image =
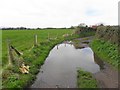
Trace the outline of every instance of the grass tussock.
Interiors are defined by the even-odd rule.
[[[93,78],[92,74],[86,71],[84,71],[80,69],[80,70],[77,71],[77,82],[78,88],[97,88],[97,81]]]

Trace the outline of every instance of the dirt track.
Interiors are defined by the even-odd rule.
[[[118,71],[113,69],[110,65],[106,64],[104,69],[99,72],[95,74],[94,75],[97,81],[98,81],[99,87],[100,88],[118,88]]]

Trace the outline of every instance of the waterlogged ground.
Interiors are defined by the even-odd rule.
[[[101,60],[97,56],[92,50],[89,46],[88,44],[92,39],[94,37],[89,37],[87,38],[81,38],[77,39],[76,38],[77,42],[76,44],[71,42],[64,42],[61,44],[55,46],[50,52],[47,58],[46,59],[45,64],[41,67],[40,72],[37,76],[37,78],[33,84],[32,83],[31,88],[56,88],[54,87],[61,88],[76,88],[77,86],[77,71],[80,67],[81,68],[86,71],[91,72],[96,80],[97,80],[99,88],[118,88],[118,71],[114,70],[111,66]]]
[[[41,67],[40,72],[37,76],[37,78],[33,85],[32,84],[31,88],[53,88],[57,87],[64,88],[70,87],[71,88],[76,88],[77,78],[76,79],[77,74],[77,70],[80,68],[82,68],[84,70],[88,71],[92,73],[96,73],[100,71],[100,66],[103,66],[101,65],[99,66],[95,61],[94,54],[91,48],[84,44],[85,47],[80,49],[76,49],[73,44],[71,44],[68,42],[64,42],[64,43],[57,45],[52,49],[46,60],[44,65]]]

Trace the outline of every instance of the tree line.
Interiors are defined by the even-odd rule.
[[[32,28],[20,27],[15,27],[17,28],[11,27],[4,27],[6,28],[1,28],[1,30],[38,30],[51,29],[74,29],[73,27],[65,28],[67,27],[59,28],[48,27],[46,28]]]

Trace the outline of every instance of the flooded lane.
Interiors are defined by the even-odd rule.
[[[56,45],[50,52],[47,58],[46,59],[45,64],[41,67],[40,72],[37,76],[37,78],[33,85],[32,84],[31,88],[53,88],[57,87],[64,88],[70,87],[71,88],[76,88],[77,86],[76,87],[77,77],[76,79],[77,74],[77,70],[80,68],[82,68],[82,69],[92,73],[96,73],[100,71],[100,66],[95,62],[99,62],[95,60],[93,51],[92,50],[90,47],[80,48],[82,49],[77,49],[71,44],[61,43],[63,44]]]

